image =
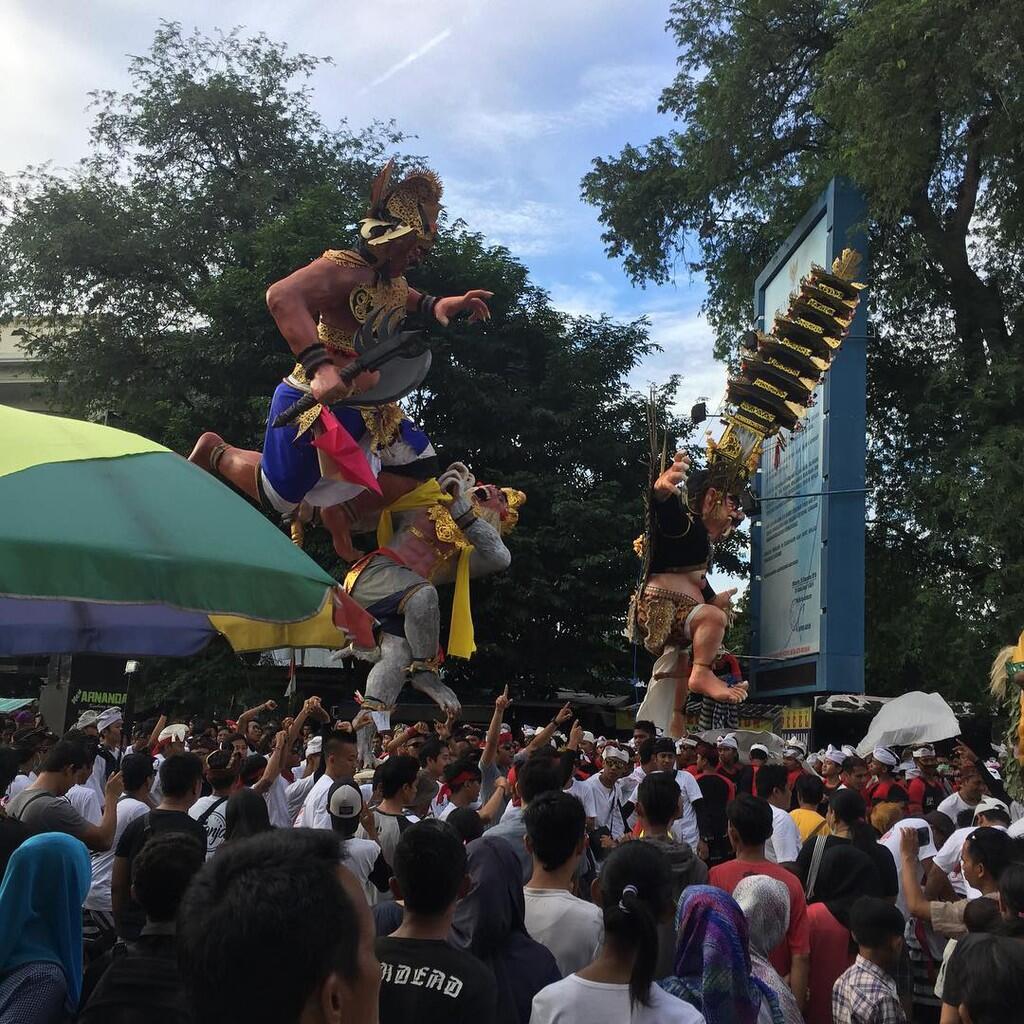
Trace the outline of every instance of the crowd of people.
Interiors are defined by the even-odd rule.
[[[932,748],[875,749],[866,761],[850,747],[811,754],[794,740],[779,754],[731,734],[673,739],[640,720],[629,737],[594,737],[565,705],[545,727],[512,732],[507,690],[496,698],[490,723],[422,722],[377,733],[372,713],[335,721],[316,696],[283,720],[271,700],[228,721],[147,722],[126,734],[120,709],[85,713],[59,738],[32,712],[0,723],[0,1020],[14,1024],[162,1024],[343,1022],[553,1024],[896,1024],[913,1021],[977,1024],[1008,1021],[1024,999],[1024,813],[1003,788],[999,765],[958,742],[941,761]]]

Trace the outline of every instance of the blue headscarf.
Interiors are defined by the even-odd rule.
[[[77,1012],[82,986],[83,963],[82,906],[91,885],[91,863],[88,851],[80,840],[62,833],[45,833],[28,838],[10,857],[0,890],[0,978],[25,964],[42,962],[60,965],[65,977],[67,990],[66,1006],[70,1014]]]
[[[778,1020],[769,989],[752,974],[748,942],[748,926],[742,911],[731,895],[715,886],[689,886],[681,895],[676,912],[677,943],[674,976],[659,981],[659,986],[701,1010],[707,1024],[756,1024],[763,999],[772,1010],[773,1023]]]

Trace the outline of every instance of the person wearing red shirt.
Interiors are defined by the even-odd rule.
[[[909,780],[907,787],[909,802],[908,812],[910,816],[924,816],[937,809],[942,800],[951,794],[951,788],[938,777],[937,770],[937,760],[933,747],[923,746],[912,750],[912,756],[921,775]]]
[[[709,874],[709,884],[720,888],[731,894],[740,880],[751,875],[764,874],[783,882],[788,890],[790,902],[790,920],[784,941],[771,953],[770,961],[782,977],[790,976],[790,987],[799,1006],[802,1010],[807,1000],[810,953],[809,930],[806,902],[801,883],[797,876],[785,868],[770,862],[765,857],[764,848],[773,831],[773,813],[767,801],[747,794],[740,794],[728,805],[728,837],[735,853],[735,859],[713,867]]]
[[[792,810],[798,809],[796,790],[796,784],[800,777],[806,773],[803,762],[806,757],[806,748],[798,740],[790,740],[786,745],[783,751],[782,763],[786,767],[788,775],[788,785],[793,795]]]
[[[685,770],[696,776],[697,772],[696,766],[698,739],[687,736],[677,741],[677,755],[676,762],[677,770]]]
[[[733,856],[728,836],[726,807],[736,794],[735,788],[729,780],[718,772],[718,754],[715,747],[703,742],[698,745],[696,781],[703,797],[697,804],[702,808],[698,821],[701,839],[707,847],[708,852],[707,863],[712,866]]]
[[[869,807],[881,802],[908,802],[908,795],[905,788],[892,774],[892,770],[900,763],[894,752],[885,747],[876,747],[872,754],[868,767],[875,780],[866,787],[865,802]]]

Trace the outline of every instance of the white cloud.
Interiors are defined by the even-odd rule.
[[[551,285],[550,292],[555,307],[573,315],[598,316],[605,313],[621,320],[631,320],[645,314],[649,322],[649,337],[662,349],[647,357],[628,378],[632,387],[645,391],[649,383],[662,384],[674,373],[682,376],[676,403],[678,410],[688,411],[695,402],[706,399],[710,410],[716,410],[725,391],[726,367],[713,357],[714,332],[703,313],[694,304],[693,299],[678,291],[644,292],[617,285],[600,272],[591,270],[580,274],[578,280]]]
[[[497,108],[489,106],[458,122],[455,128],[460,137],[473,144],[493,148],[499,148],[561,134],[603,127],[616,120],[630,114],[654,109],[664,81],[664,69],[647,63],[608,65],[585,68],[572,89],[577,98],[564,106],[531,109]]]
[[[491,243],[504,245],[517,257],[539,256],[571,244],[571,227],[582,212],[577,204],[561,205],[520,196],[521,186],[511,179],[503,178],[469,182],[458,179],[448,179],[445,184],[445,207],[451,218],[463,218],[472,229],[483,233]]]
[[[448,38],[452,32],[451,28],[446,28],[390,67],[382,74],[373,80],[364,92],[380,85],[422,57]]]

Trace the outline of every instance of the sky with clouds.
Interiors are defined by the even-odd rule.
[[[659,93],[674,75],[676,49],[664,26],[668,1],[573,0],[379,0],[375,3],[239,0],[88,0],[5,0],[0,6],[0,140],[0,172],[13,172],[30,163],[71,164],[86,152],[90,115],[86,109],[90,89],[126,87],[126,55],[145,52],[161,17],[209,32],[240,26],[265,33],[295,50],[334,58],[334,65],[319,68],[312,81],[315,105],[329,125],[346,118],[353,127],[394,117],[400,128],[417,136],[409,148],[428,157],[445,182],[447,210],[521,258],[558,307],[570,312],[651,318],[651,336],[664,347],[632,376],[638,387],[682,373],[681,408],[706,395],[717,403],[724,386],[724,368],[711,359],[712,334],[700,311],[703,283],[685,272],[675,284],[644,289],[632,287],[618,263],[605,257],[596,211],[580,202],[579,182],[594,156],[616,154],[626,142],[642,143],[672,126],[656,109]]]

